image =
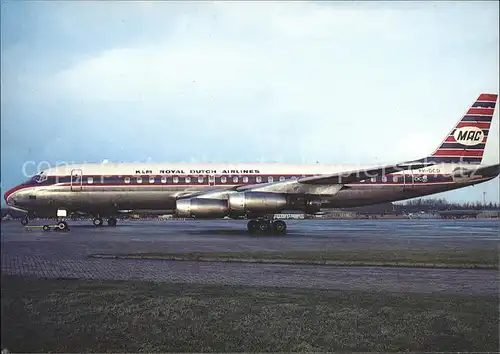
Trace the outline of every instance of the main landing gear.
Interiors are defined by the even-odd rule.
[[[103,226],[103,219],[99,217],[93,219],[93,225],[97,227],[99,227]],[[108,226],[112,226],[113,227],[117,225],[117,219],[115,218],[109,218],[107,221]]]
[[[253,234],[258,233],[266,233],[285,234],[287,226],[285,222],[281,220],[274,220],[274,221],[267,219],[256,219],[258,220],[253,219],[248,222],[247,227],[249,232]]]

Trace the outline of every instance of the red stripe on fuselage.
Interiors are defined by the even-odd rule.
[[[8,199],[10,195],[11,195],[15,192],[23,189],[31,187],[31,186],[21,184],[21,185],[16,186],[8,190],[4,195],[4,200],[7,202]]]
[[[219,183],[214,185],[202,184],[197,185],[191,184],[167,184],[155,183],[153,184],[139,184],[135,185],[125,184],[99,184],[83,185],[82,190],[74,188],[72,192],[77,193],[84,191],[86,188],[109,187],[157,187],[161,186],[170,187],[203,187],[228,187],[243,186],[244,184],[240,183],[236,184],[232,183]],[[386,182],[376,181],[378,182],[371,182],[368,178],[365,182],[357,181],[348,183],[345,185],[390,185],[395,186],[399,185],[401,186],[414,184],[425,185],[434,185],[455,183],[451,180],[439,182],[408,181],[404,182],[402,176],[397,182],[389,180]],[[56,184],[44,187],[61,187],[68,188],[67,191],[70,192],[71,184]],[[25,189],[37,189],[43,186],[26,186],[17,190],[17,191]],[[134,193],[134,191],[129,191],[130,193]],[[410,177],[410,175],[406,175],[406,177]],[[418,175],[413,175],[414,177]]]

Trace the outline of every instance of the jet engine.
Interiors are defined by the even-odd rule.
[[[321,208],[321,202],[317,200],[313,200],[302,197],[292,196],[287,196],[275,193],[263,192],[239,192],[241,193],[228,194],[227,199],[193,198],[180,199],[176,201],[176,209],[175,214],[180,217],[213,218],[228,216],[234,217],[243,216],[255,216],[278,213],[284,210],[302,210],[310,215],[319,212]]]
[[[249,212],[254,213],[273,213],[278,212],[286,208],[288,204],[287,198],[284,196],[279,194],[262,192],[241,192],[243,193],[230,194],[228,197],[228,208],[232,214],[243,215]]]
[[[213,199],[197,198],[189,198],[185,199],[180,199],[176,201],[176,215],[180,217],[214,218],[227,216],[228,212],[228,206],[226,200]]]

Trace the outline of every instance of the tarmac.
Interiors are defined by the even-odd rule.
[[[2,274],[57,278],[82,278],[86,279],[145,280],[162,282],[260,286],[349,290],[434,293],[481,295],[495,295],[499,292],[498,270],[358,267],[225,263],[214,262],[108,259],[90,259],[89,255],[103,253],[225,251],[277,251],[281,250],[370,249],[489,249],[498,247],[500,224],[498,220],[374,220],[287,220],[287,234],[278,236],[252,236],[246,232],[246,221],[223,220],[211,221],[189,220],[143,221],[120,221],[117,227],[96,228],[88,221],[71,221],[69,232],[45,232],[40,229],[27,230],[17,221],[1,221],[1,264]],[[42,225],[47,222],[33,220],[33,224]]]

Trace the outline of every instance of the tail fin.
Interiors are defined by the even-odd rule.
[[[426,160],[438,163],[459,163],[480,164],[482,160],[485,147],[498,95],[494,94],[482,93],[459,122],[455,126],[440,145]]]

